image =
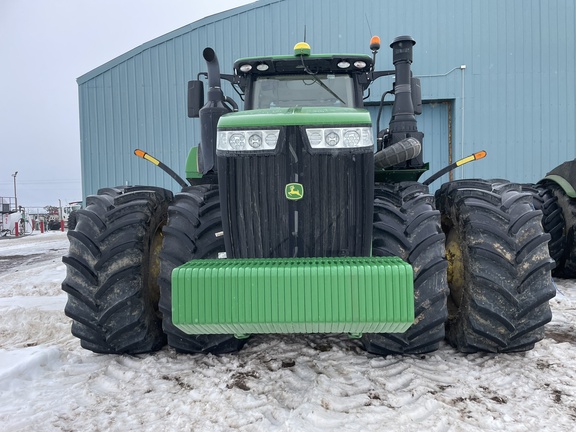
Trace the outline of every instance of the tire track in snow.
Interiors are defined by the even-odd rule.
[[[572,431],[576,418],[576,360],[574,356],[576,312],[576,282],[557,281],[564,293],[550,302],[555,316],[547,328],[547,337],[532,351],[517,355],[460,354],[444,343],[437,352],[421,356],[403,356],[376,357],[361,350],[358,342],[339,335],[255,335],[241,352],[223,356],[179,354],[168,348],[154,354],[135,356],[98,355],[80,348],[78,340],[70,335],[69,320],[58,310],[42,304],[60,294],[57,278],[60,263],[50,263],[34,277],[32,271],[22,280],[12,280],[1,288],[6,294],[0,303],[0,363],[11,362],[11,368],[4,368],[0,388],[0,422],[8,430],[154,431],[158,430],[239,431],[317,431],[335,430],[358,431],[391,429],[398,430],[524,431],[529,430]]]

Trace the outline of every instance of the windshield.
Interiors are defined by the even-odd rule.
[[[265,108],[305,106],[309,107],[321,106],[354,107],[353,88],[353,81],[351,76],[347,75],[321,74],[314,75],[305,74],[301,75],[287,75],[258,77],[253,88],[253,109]]]

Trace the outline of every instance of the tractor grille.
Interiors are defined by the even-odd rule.
[[[347,150],[330,153],[312,153],[304,139],[305,131],[298,126],[285,127],[280,135],[279,152],[267,155],[219,154],[218,164],[223,220],[227,254],[228,258],[264,258],[366,256],[370,255],[373,209],[373,154],[371,148],[351,151]],[[286,198],[285,188],[288,183],[300,183],[303,187],[303,197],[299,200],[290,200]]]

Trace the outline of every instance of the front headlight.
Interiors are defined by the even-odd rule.
[[[280,130],[234,130],[232,131],[219,131],[217,139],[217,149],[223,151],[251,151],[274,150],[277,144]]]
[[[312,149],[329,149],[350,148],[373,147],[372,132],[372,127],[347,127],[345,128],[308,128],[306,131]]]

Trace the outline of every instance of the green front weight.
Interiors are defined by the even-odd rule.
[[[238,259],[206,260],[191,261],[175,269],[172,274],[172,317],[174,325],[187,334],[226,334],[245,335],[257,333],[348,333],[353,334],[390,332],[399,333],[408,329],[414,320],[413,270],[410,265],[396,257],[347,257],[343,258]]]

